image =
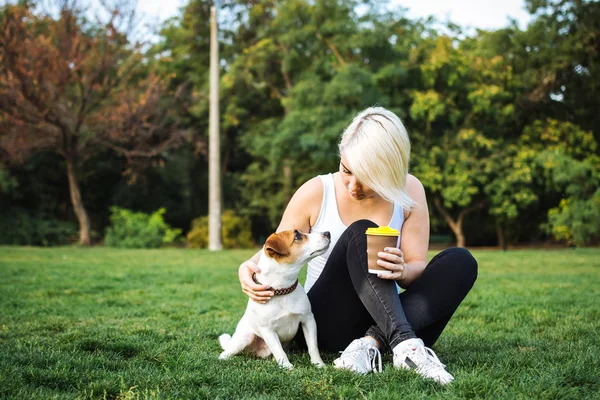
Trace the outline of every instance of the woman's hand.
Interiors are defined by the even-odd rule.
[[[378,274],[378,277],[384,279],[396,280],[401,280],[406,277],[408,269],[404,259],[404,254],[400,249],[391,247],[386,247],[383,252],[378,252],[379,261],[378,259],[377,263],[379,266],[391,271],[391,274]]]
[[[252,278],[253,273],[261,271],[252,260],[247,260],[240,265],[238,272],[239,279],[243,292],[249,296],[254,302],[264,304],[275,294],[269,286],[256,284]]]

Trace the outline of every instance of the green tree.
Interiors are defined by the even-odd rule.
[[[525,129],[522,137],[523,145],[536,150],[535,164],[538,178],[544,183],[546,195],[557,200],[548,211],[548,222],[543,226],[554,238],[579,246],[597,242],[600,237],[600,213],[598,209],[600,180],[600,157],[595,153],[598,147],[592,132],[586,131],[569,122],[563,122],[551,119],[544,121],[536,121]]]
[[[321,2],[292,1],[279,4],[265,2],[252,13],[243,31],[254,33],[251,43],[235,61],[227,75],[230,91],[262,93],[264,109],[262,119],[256,118],[243,124],[240,141],[253,160],[241,180],[246,188],[243,194],[253,215],[267,214],[273,228],[276,224],[294,188],[316,174],[328,172],[337,167],[337,142],[340,134],[356,112],[375,104],[382,104],[394,109],[385,92],[389,90],[389,82],[401,82],[392,74],[403,71],[401,67],[388,67],[387,62],[396,63],[394,44],[402,32],[400,24],[411,25],[407,20],[396,21],[378,2],[367,2],[360,17],[356,12],[358,3],[354,1],[327,1]],[[257,107],[243,101],[239,107]],[[273,193],[267,199],[262,193]]]
[[[481,44],[478,39],[464,40],[459,47],[454,45],[456,39],[443,35],[423,41],[413,55],[413,60],[420,65],[418,89],[411,91],[410,120],[414,145],[414,171],[424,184],[435,210],[441,215],[456,237],[458,246],[465,246],[467,242],[463,228],[463,223],[468,214],[492,204],[497,215],[502,214],[497,203],[501,200],[488,198],[489,192],[498,191],[486,187],[490,185],[498,187],[505,174],[500,168],[506,168],[512,164],[506,164],[507,146],[515,135],[510,129],[515,118],[514,95],[505,83],[511,79],[511,71],[499,56],[489,58],[480,52]]]
[[[526,5],[535,18],[526,31],[515,37],[520,43],[521,52],[519,69],[523,76],[522,83],[530,82],[527,87],[532,88],[529,92],[528,99],[534,104],[535,120],[550,116],[565,121],[572,121],[583,129],[593,131],[597,142],[600,140],[600,116],[597,112],[600,108],[600,53],[598,49],[600,41],[600,1],[564,0],[526,0]]]

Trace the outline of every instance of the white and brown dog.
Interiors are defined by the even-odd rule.
[[[258,357],[265,358],[272,354],[280,366],[289,369],[293,368],[281,344],[290,341],[294,338],[301,323],[308,350],[312,363],[320,367],[325,365],[320,356],[317,343],[317,328],[308,298],[303,288],[298,282],[298,274],[307,261],[323,253],[328,249],[330,242],[330,232],[305,234],[297,230],[288,230],[270,235],[262,250],[258,264],[260,272],[253,275],[255,282],[273,287],[275,294],[266,304],[260,304],[250,300],[244,315],[237,325],[234,335],[223,334],[218,338],[223,350],[219,358],[226,359],[246,349],[255,353]]]

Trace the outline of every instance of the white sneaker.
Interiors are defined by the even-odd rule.
[[[445,367],[431,349],[425,347],[421,339],[416,338],[406,340],[397,345],[393,350],[393,360],[395,368],[400,368],[413,370],[422,376],[436,381],[444,385],[454,380],[453,376],[446,371]]]
[[[340,357],[334,360],[334,367],[341,369],[347,369],[361,374],[365,374],[371,371],[377,372],[381,372],[382,368],[381,354],[378,348],[373,343],[373,339],[367,338],[360,338],[351,342],[346,349],[342,352]]]

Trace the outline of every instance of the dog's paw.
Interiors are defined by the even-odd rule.
[[[223,349],[227,349],[226,348],[232,337],[232,336],[226,333],[223,334],[218,337],[218,340],[220,344]]]
[[[326,364],[322,361],[315,361],[317,362],[312,362],[312,364],[318,368],[325,368],[326,366]]]
[[[220,360],[225,360],[231,358],[232,355],[224,351],[224,352],[221,353],[219,357]]]
[[[278,363],[280,367],[288,370],[292,370],[294,368],[292,364],[289,361],[285,360],[278,362]]]

